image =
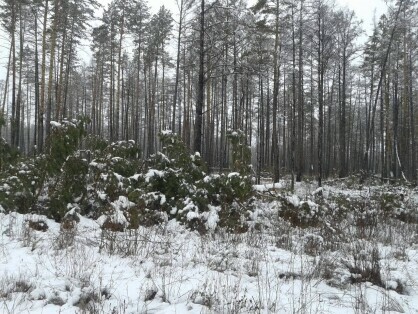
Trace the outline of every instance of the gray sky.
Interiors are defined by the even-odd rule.
[[[387,11],[387,7],[386,3],[382,0],[335,0],[343,7],[347,7],[350,9],[354,10],[358,18],[363,21],[363,27],[366,31],[369,36],[374,26],[373,25],[374,17],[376,17],[376,22],[378,21],[379,17]]]
[[[386,3],[382,0],[336,0],[337,4],[355,11],[359,19],[363,21],[363,27],[367,33],[363,36],[363,40],[365,40],[372,30],[375,16],[377,21],[381,14],[385,13],[387,8]],[[8,55],[8,42],[3,31],[0,31],[0,80],[4,80],[6,71]],[[176,20],[178,12],[175,0],[149,0],[149,4],[153,13],[157,12],[158,8],[162,5],[173,12],[173,16]],[[88,41],[84,46],[80,47],[80,56],[88,61],[90,52],[88,46]],[[109,0],[102,0],[100,4],[105,5],[111,1]],[[256,0],[251,0],[248,2],[252,2]]]

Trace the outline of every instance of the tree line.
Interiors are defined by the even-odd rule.
[[[320,186],[324,178],[362,173],[362,179],[374,174],[385,180],[400,179],[417,182],[417,139],[418,119],[415,112],[418,101],[417,77],[418,73],[417,2],[410,0],[398,0],[390,3],[386,14],[376,19],[372,33],[362,45],[360,38],[366,34],[354,12],[327,0],[259,0],[251,6],[246,0],[176,0],[177,12],[172,13],[163,6],[153,15],[146,0],[113,0],[95,16],[101,5],[95,0],[0,0],[1,25],[9,40],[0,49],[7,49],[6,77],[0,84],[0,133],[14,148],[27,155],[46,152],[51,131],[51,122],[83,116],[89,117],[88,133],[113,141],[135,140],[144,159],[162,148],[156,134],[169,129],[178,134],[190,150],[199,152],[210,168],[222,170],[230,167],[230,144],[227,136],[232,132],[243,132],[245,144],[252,148],[252,162],[257,179],[268,172],[275,180],[291,173],[292,182],[315,176]],[[83,42],[88,42],[92,58],[86,64],[80,56]]]

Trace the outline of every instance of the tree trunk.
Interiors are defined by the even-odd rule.
[[[272,159],[273,167],[273,182],[278,182],[280,178],[280,169],[279,146],[278,131],[277,129],[278,123],[277,123],[278,105],[279,83],[280,77],[278,61],[279,55],[279,40],[280,42],[279,33],[279,12],[280,14],[279,0],[277,0],[275,8],[275,39],[274,44],[273,67],[273,104],[272,108],[273,112],[272,121],[273,125],[272,134]]]
[[[171,125],[172,132],[175,132],[176,110],[178,94],[179,80],[180,59],[181,51],[181,36],[182,32],[183,18],[184,0],[180,0],[180,8],[179,25],[177,41],[177,52],[176,67],[175,86],[173,99],[172,116],[172,127]]]
[[[340,136],[340,148],[339,152],[340,166],[339,177],[342,178],[347,177],[346,151],[346,81],[347,61],[346,48],[344,45],[343,49],[342,62],[342,79],[341,102],[340,128],[339,132]]]
[[[51,39],[50,46],[51,53],[50,54],[49,75],[48,82],[48,101],[46,113],[46,137],[49,138],[51,130],[51,126],[50,124],[51,120],[53,95],[53,74],[55,58],[55,54],[57,31],[57,27],[59,16],[59,12],[60,0],[55,0],[54,17],[52,29]]]
[[[299,51],[298,62],[299,60],[298,69],[299,73],[298,90],[298,135],[297,134],[298,142],[298,147],[297,151],[298,157],[298,164],[296,174],[296,181],[301,183],[304,170],[304,140],[304,89],[303,74],[304,76],[303,67],[303,18],[303,0],[301,0],[300,3],[299,26]]]
[[[196,105],[195,119],[194,136],[194,151],[201,153],[202,148],[202,130],[203,118],[204,92],[205,87],[204,70],[204,64],[205,52],[204,48],[205,24],[205,0],[201,0],[200,26],[199,53],[199,66],[198,89],[198,93]]]
[[[46,70],[46,57],[47,45],[46,41],[47,35],[48,6],[50,0],[46,0],[45,3],[44,16],[43,23],[42,46],[42,59],[41,80],[41,84],[40,99],[38,113],[38,142],[37,140],[38,148],[38,153],[43,152],[44,142],[44,124],[45,102],[45,88],[46,82],[45,78]]]

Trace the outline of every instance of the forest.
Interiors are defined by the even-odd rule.
[[[253,168],[257,179],[268,175],[276,181],[286,174],[298,181],[306,178],[316,178],[320,186],[323,179],[358,174],[363,178],[377,175],[384,182],[400,179],[408,182],[417,180],[417,117],[415,108],[418,102],[417,79],[417,4],[413,0],[390,1],[386,14],[376,18],[372,33],[367,36],[361,23],[353,11],[325,0],[260,0],[250,6],[246,0],[205,1],[177,0],[178,12],[170,12],[163,6],[154,14],[150,14],[150,5],[144,0],[115,0],[104,6],[93,0],[2,0],[0,10],[3,33],[1,50],[7,50],[6,75],[0,83],[0,105],[1,135],[10,146],[24,155],[37,155],[46,152],[51,132],[51,123],[84,116],[90,118],[85,130],[88,134],[97,135],[109,141],[134,140],[139,149],[141,158],[147,158],[162,148],[157,135],[166,129],[178,134],[189,149],[200,153],[210,169],[217,171],[230,168],[228,132],[243,131],[245,144],[251,147]],[[90,59],[80,56],[83,49],[90,51]]]
[[[156,7],[153,0],[22,0],[0,0],[0,289],[0,313],[136,314],[141,313],[221,314],[314,313],[418,313],[418,174],[416,133],[418,129],[418,2],[411,0],[382,1],[387,11],[370,25],[359,20],[354,11],[328,0],[173,0],[174,8]]]

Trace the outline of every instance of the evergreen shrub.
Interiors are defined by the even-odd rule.
[[[203,233],[221,226],[231,232],[241,232],[247,229],[253,200],[252,179],[250,162],[251,154],[242,131],[230,132],[228,136],[230,143],[232,172],[228,174],[208,174],[207,168],[199,153],[191,153],[178,135],[168,132],[160,133],[162,150],[144,161],[139,158],[140,154],[137,144],[133,141],[123,141],[109,143],[95,136],[85,137],[86,118],[72,121],[52,122],[52,131],[47,143],[47,153],[38,157],[26,158],[19,162],[10,157],[0,177],[0,203],[7,211],[18,211],[24,213],[41,213],[60,222],[68,211],[76,208],[78,213],[102,221],[110,221],[115,217],[127,219],[127,223],[122,226],[135,229],[140,225],[151,225],[160,223],[169,219],[175,219],[193,229]],[[10,149],[3,142],[2,149]]]

